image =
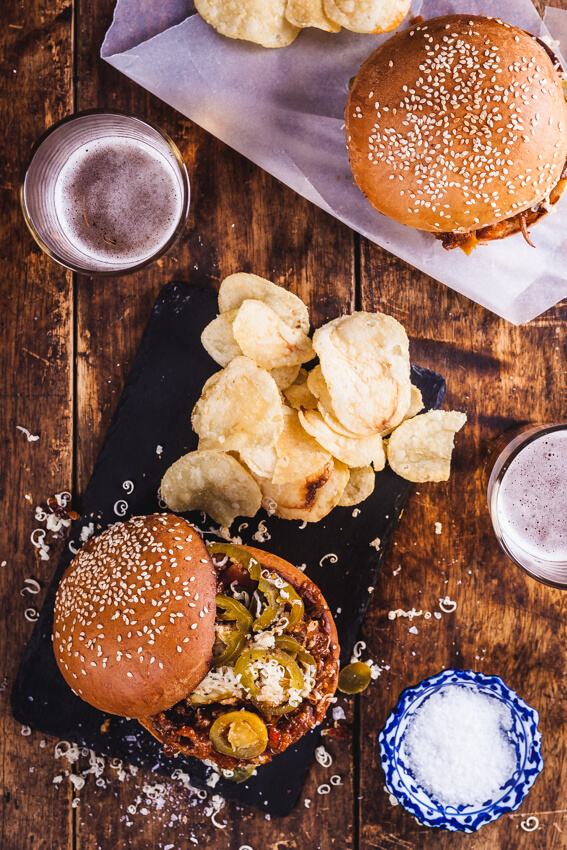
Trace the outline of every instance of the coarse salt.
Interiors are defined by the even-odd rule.
[[[433,798],[444,806],[475,805],[500,796],[500,791],[516,770],[517,758],[514,744],[510,737],[513,721],[510,709],[496,698],[469,687],[460,685],[445,688],[435,692],[417,708],[409,722],[401,744],[401,755],[409,771],[421,787]]]

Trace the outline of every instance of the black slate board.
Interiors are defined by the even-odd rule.
[[[81,529],[93,522],[97,533],[120,518],[159,511],[157,491],[163,473],[180,455],[197,448],[197,438],[190,426],[190,414],[206,379],[219,368],[200,345],[200,332],[217,314],[216,294],[183,282],[171,282],[162,289],[153,310],[132,369],[83,499],[82,515],[72,529],[68,546],[79,549]],[[377,476],[375,493],[353,513],[353,508],[335,508],[326,519],[302,528],[300,523],[267,516],[263,511],[254,518],[235,522],[231,530],[249,544],[264,547],[297,565],[306,564],[306,573],[320,586],[335,616],[342,650],[341,663],[347,664],[387,547],[411,486],[387,468]],[[181,756],[170,760],[164,756],[159,743],[136,722],[103,714],[74,695],[59,673],[52,649],[51,636],[54,600],[58,584],[73,555],[67,546],[56,571],[12,691],[12,709],[17,720],[38,730],[169,776],[178,768],[190,774],[194,786],[210,791],[205,781],[212,771],[201,762]],[[254,806],[271,815],[287,815],[294,804],[319,737],[315,729],[240,786],[221,778],[214,792],[241,804]],[[445,380],[436,373],[412,365],[412,382],[421,389],[426,409],[439,407],[445,394]],[[204,514],[194,512],[186,515],[207,537],[213,524]],[[263,520],[271,538],[262,543],[252,538]],[[109,731],[101,732],[101,724],[109,717]],[[129,481],[135,486],[130,494],[122,485]],[[378,537],[381,541],[378,550],[369,544]]]

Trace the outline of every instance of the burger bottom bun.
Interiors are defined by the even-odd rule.
[[[320,629],[329,639],[327,652],[318,670],[315,688],[318,700],[314,704],[304,699],[298,709],[290,718],[287,714],[273,720],[281,735],[281,741],[276,750],[270,751],[270,747],[254,759],[240,760],[218,753],[210,741],[198,740],[190,727],[182,727],[183,733],[173,736],[162,731],[161,727],[164,715],[142,718],[138,721],[156,738],[165,745],[166,754],[171,755],[178,751],[189,756],[208,759],[225,769],[265,763],[271,761],[272,757],[297,741],[309,730],[322,722],[337,687],[340,649],[336,627],[330,610],[318,586],[303,573],[287,561],[275,555],[253,547],[243,546],[258,560],[262,567],[276,573],[291,584],[306,603],[306,609],[319,619]],[[226,711],[235,709],[226,705]],[[267,723],[270,728],[270,719],[266,718]]]

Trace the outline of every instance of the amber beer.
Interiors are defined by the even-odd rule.
[[[122,261],[132,265],[139,264],[157,252],[169,240],[178,222],[182,203],[181,192],[172,166],[162,154],[150,145],[140,140],[116,136],[88,142],[75,151],[62,169],[55,184],[55,206],[62,228],[78,250],[103,269],[108,262]]]
[[[69,117],[50,128],[35,147],[20,192],[23,212],[31,233],[45,252],[64,266],[85,274],[108,275],[124,274],[146,266],[168,250],[183,230],[189,206],[189,180],[181,154],[171,139],[153,123],[120,112],[94,110]]]
[[[545,583],[559,587],[567,587],[567,423],[550,426],[533,426],[514,436],[496,458],[488,482],[488,504],[493,526],[502,547],[515,562],[533,577]]]

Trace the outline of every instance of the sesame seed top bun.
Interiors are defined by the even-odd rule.
[[[346,111],[347,143],[355,181],[371,203],[381,212],[402,223],[432,232],[468,232],[504,220],[544,200],[558,181],[567,156],[567,110],[559,76],[545,49],[527,33],[497,19],[464,15],[452,15],[423,21],[385,41],[362,66],[350,91]]]
[[[65,573],[58,589],[55,605],[53,643],[56,660],[67,683],[85,700],[103,711],[134,718],[166,710],[193,690],[211,668],[214,636],[216,580],[212,561],[200,536],[184,519],[171,514],[154,514],[119,522],[84,544]]]

